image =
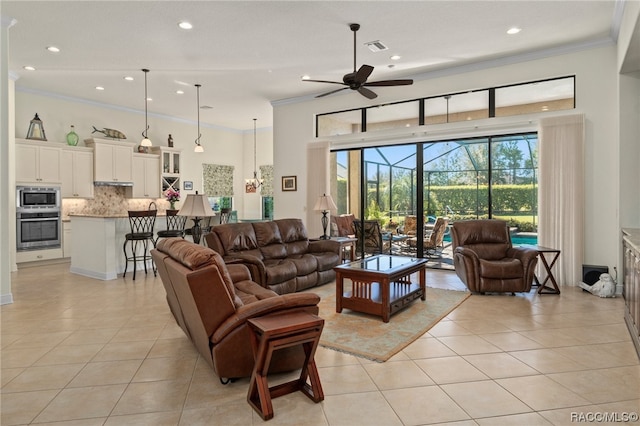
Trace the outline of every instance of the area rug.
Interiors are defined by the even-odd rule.
[[[426,287],[426,302],[418,299],[405,309],[391,316],[389,323],[384,323],[380,317],[354,312],[348,309],[343,309],[342,313],[336,313],[335,306],[335,285],[330,284],[311,290],[322,298],[319,305],[320,311],[319,315],[326,320],[319,345],[332,349],[383,363],[421,336],[470,296],[470,292],[465,292],[432,288]]]

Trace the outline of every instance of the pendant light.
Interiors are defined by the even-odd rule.
[[[262,179],[258,179],[257,174],[257,156],[256,133],[256,118],[254,118],[254,130],[253,134],[254,144],[254,165],[253,178],[249,179],[246,179],[245,183],[247,188],[252,188],[253,192],[262,185],[263,181]]]
[[[140,145],[144,147],[148,147],[152,146],[152,143],[148,137],[148,128],[149,130],[148,121],[148,112],[147,105],[148,101],[147,92],[147,75],[149,71],[148,69],[141,69],[144,73],[145,79],[145,129],[142,133],[143,138]]]
[[[204,152],[204,150],[200,142],[201,137],[200,128],[200,112],[199,114],[200,107],[199,96],[199,92],[201,85],[199,84],[195,84],[195,86],[197,90],[197,135],[198,135],[195,141],[196,147],[195,145],[194,152],[200,153]]]

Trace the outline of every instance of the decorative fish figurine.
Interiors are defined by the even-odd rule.
[[[103,134],[107,137],[115,139],[126,139],[126,136],[121,132],[117,130],[108,128],[104,128],[100,130],[93,126],[94,131],[92,133],[98,132]]]

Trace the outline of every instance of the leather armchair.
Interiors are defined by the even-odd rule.
[[[466,285],[470,291],[482,294],[486,292],[529,292],[531,287],[537,262],[537,251],[531,248],[513,247],[511,242],[508,225],[505,221],[490,219],[483,220],[456,221],[451,228],[452,235],[454,263],[456,274]]]
[[[254,365],[248,319],[268,315],[304,310],[314,314],[318,313],[319,296],[311,293],[299,293],[280,296],[252,281],[247,267],[241,263],[226,265],[219,254],[210,249],[179,238],[168,238],[160,241],[152,253],[167,294],[167,301],[177,322],[203,357],[222,380],[250,376]],[[273,372],[293,371],[302,367],[305,358],[303,350],[298,346],[274,352],[271,367]]]

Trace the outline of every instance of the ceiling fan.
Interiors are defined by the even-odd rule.
[[[367,79],[375,68],[369,65],[362,65],[356,72],[356,33],[360,28],[360,24],[353,23],[349,25],[354,35],[354,61],[353,72],[343,75],[343,82],[307,79],[302,81],[336,84],[346,86],[316,96],[317,99],[346,89],[356,90],[362,95],[369,99],[373,99],[377,97],[376,93],[364,86],[388,86],[409,85],[413,84],[413,79],[408,79],[388,80],[373,82],[367,82]]]

